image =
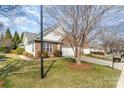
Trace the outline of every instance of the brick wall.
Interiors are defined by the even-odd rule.
[[[62,40],[63,46],[64,47],[71,47],[69,42],[67,38],[65,38]]]
[[[41,50],[41,45],[40,41],[35,41],[35,56],[37,59],[38,55],[38,54]],[[57,43],[53,43],[53,51],[57,49],[58,51],[58,47],[60,50],[61,48],[62,47],[59,48],[59,44]],[[53,55],[51,54],[53,53],[49,53],[49,56]]]
[[[38,54],[41,50],[41,45],[40,41],[35,41],[35,57],[38,57]]]

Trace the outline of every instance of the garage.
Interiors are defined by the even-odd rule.
[[[73,52],[72,48],[64,48],[66,47],[62,48],[62,56],[74,56],[74,52]]]
[[[68,48],[64,47],[63,49],[62,47],[62,56],[74,56],[74,53],[72,48]],[[85,49],[83,50],[84,54],[90,54],[90,49]]]

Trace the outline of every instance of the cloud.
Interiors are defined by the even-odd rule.
[[[13,17],[12,16],[10,21],[8,18],[2,16],[1,18],[0,16],[0,21],[4,23],[5,26],[10,28],[13,32],[12,32],[13,34],[15,30],[16,32],[16,30],[20,32],[18,33],[24,32],[22,31],[37,32],[39,31],[39,26],[38,21],[40,21],[40,8],[37,6],[21,6],[23,10],[18,11],[17,10],[18,14],[19,14],[20,11],[25,13],[22,15],[17,15]]]
[[[16,17],[14,21],[15,25],[23,25],[29,22],[28,21],[26,18],[26,17]]]

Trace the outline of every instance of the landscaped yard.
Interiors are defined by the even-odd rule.
[[[116,84],[118,79],[120,75],[120,72],[121,71],[110,68],[98,65],[86,63],[87,62],[81,63],[85,66],[83,68],[79,69],[80,68],[75,68],[75,66],[73,66],[73,60],[69,58],[60,58],[53,60],[49,60],[44,62],[45,69],[45,73],[49,68],[49,70],[44,79],[40,79],[40,62],[34,60],[30,61],[26,61],[19,59],[12,59],[12,58],[4,62],[0,63],[0,81],[1,79],[4,83],[5,84],[1,87],[83,87],[116,87]]]
[[[0,53],[0,59],[5,59],[8,58],[4,55],[1,55]]]

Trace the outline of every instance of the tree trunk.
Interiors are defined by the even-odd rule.
[[[75,54],[75,60],[77,65],[80,65],[81,63],[81,50],[78,46],[77,52]]]
[[[104,56],[108,55],[107,54],[107,47],[105,45],[104,50]]]
[[[76,59],[75,60],[77,65],[80,65],[81,63],[81,57],[76,57]]]
[[[82,64],[81,63],[81,48],[80,47],[76,47],[74,52],[75,56],[75,63],[78,65]]]

